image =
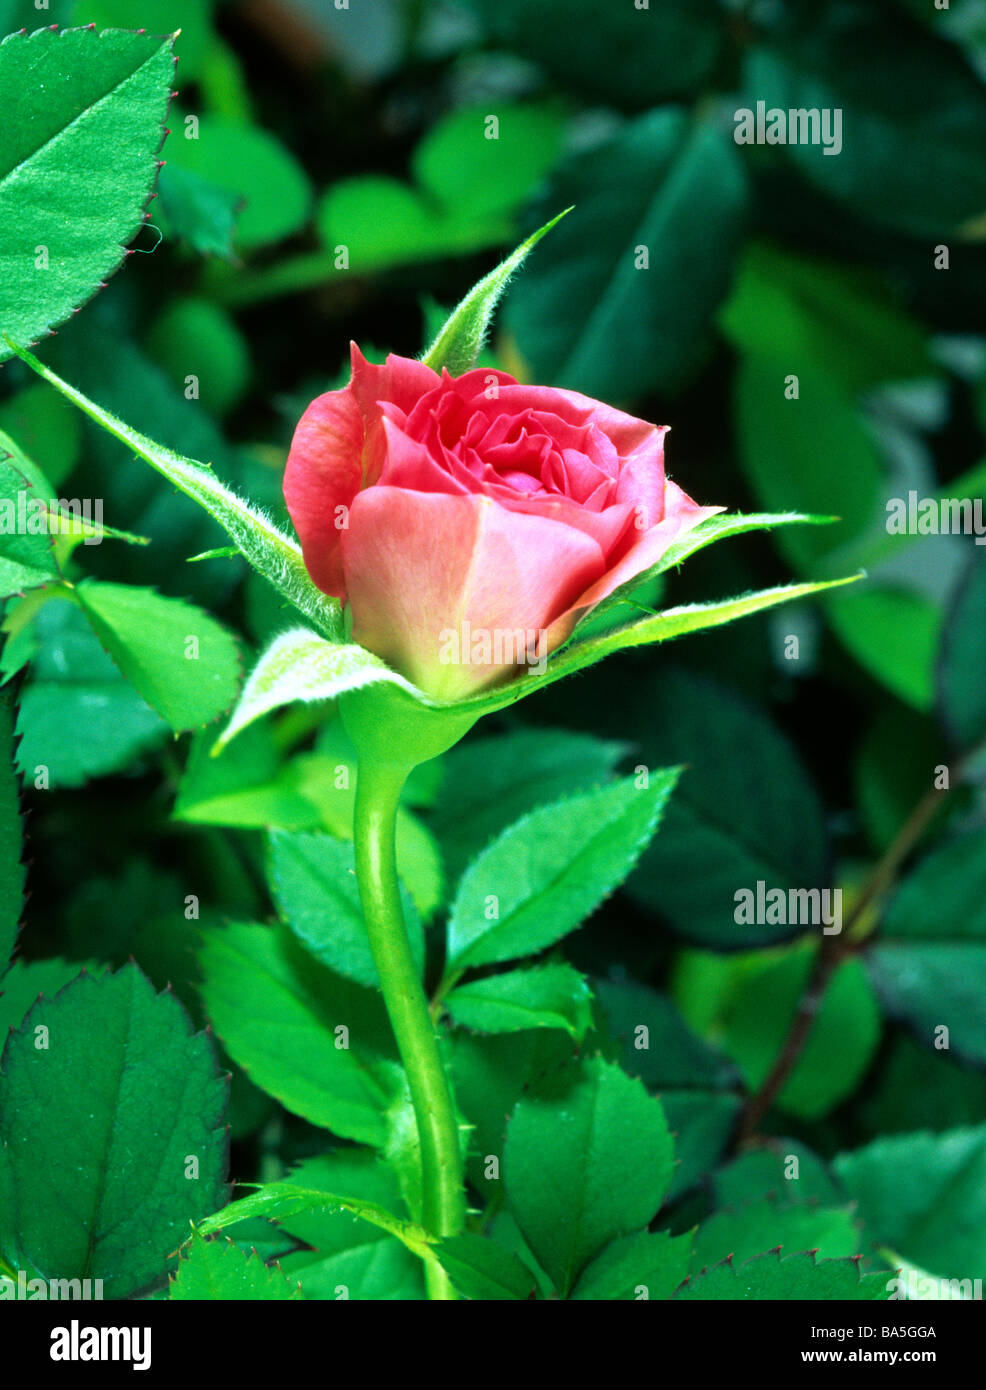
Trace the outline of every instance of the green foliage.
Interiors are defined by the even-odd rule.
[[[88,28],[59,33],[39,29],[32,33],[11,34],[0,43],[0,88],[4,93],[5,112],[0,152],[0,329],[22,344],[35,341],[92,296],[122,260],[123,247],[138,232],[155,177],[173,75],[172,38],[118,31],[99,34]],[[0,343],[0,361],[11,354],[8,346]]]
[[[178,732],[208,723],[231,705],[239,682],[239,656],[234,638],[204,612],[180,601],[130,586],[87,581],[74,591],[103,647],[142,697]]]
[[[668,391],[682,386],[708,353],[712,316],[726,292],[743,223],[745,196],[744,174],[734,147],[716,129],[691,123],[683,111],[662,108],[622,127],[602,145],[572,158],[550,186],[551,205],[578,207],[552,239],[552,256],[535,263],[518,284],[507,308],[506,322],[535,378],[620,402],[655,387]],[[718,235],[712,244],[695,239],[694,228],[714,223]]]
[[[440,792],[428,820],[439,840],[450,879],[457,880],[468,865],[498,834],[537,806],[557,801],[563,796],[609,782],[626,745],[555,729],[519,729],[492,738],[474,737],[452,748],[442,761]]]
[[[155,322],[148,337],[148,350],[153,359],[168,372],[176,384],[184,388],[193,376],[200,399],[217,415],[225,415],[238,403],[247,386],[250,368],[248,345],[231,316],[206,299],[187,298],[170,305]]]
[[[329,972],[298,947],[288,929],[238,923],[207,935],[200,959],[204,977],[203,996],[210,1017],[229,1054],[260,1085],[294,1113],[343,1137],[380,1146],[387,1140],[386,1111],[396,1095],[396,1066],[384,1008],[376,995]]]
[[[421,1301],[441,1287],[472,1300],[755,1300],[821,1302],[969,1296],[983,1265],[986,1112],[983,571],[973,508],[986,500],[984,55],[975,7],[897,3],[890,18],[855,0],[834,7],[497,0],[293,7],[290,32],[265,7],[223,0],[0,0],[0,336],[0,738],[10,753],[0,807],[0,1272],[104,1278],[106,1297]],[[691,498],[723,507],[590,613],[546,667],[448,708],[348,641],[349,613],[310,582],[282,502],[283,463],[298,416],[315,394],[346,384],[349,337],[375,362],[391,351],[449,371],[506,371],[524,384],[577,389],[673,431],[666,463]],[[397,868],[418,978],[454,1094],[448,1120],[466,1159],[465,1227],[442,1240],[425,1228],[420,1136],[364,923],[352,842],[358,761],[415,761],[397,812]],[[841,113],[839,157],[809,140],[737,144],[736,115],[757,103]],[[756,888],[842,890],[843,931],[736,911]],[[893,530],[892,506],[906,497],[957,501],[965,535]],[[122,530],[67,521],[75,500],[101,504]],[[241,1190],[226,1203],[226,1132]],[[44,503],[36,528],[17,515],[22,497]],[[691,633],[672,669],[657,645]],[[818,956],[834,968],[813,1002]]]
[[[872,1241],[890,1249],[932,1274],[941,1278],[975,1279],[983,1266],[986,1192],[986,1127],[981,1126],[934,1135],[924,1132],[879,1139],[861,1149],[837,1156],[833,1169],[858,1208]]]
[[[20,739],[16,762],[25,778],[34,783],[44,769],[47,786],[71,787],[132,765],[137,757],[162,742],[168,727],[126,679],[103,649],[79,608],[62,600],[44,605],[33,624],[38,644],[28,683],[21,697],[17,726]],[[79,728],[87,728],[86,738],[78,737]]]
[[[809,1249],[824,1258],[851,1257],[860,1254],[861,1238],[851,1207],[825,1207],[801,1203],[783,1204],[767,1198],[751,1202],[733,1210],[717,1212],[701,1225],[695,1236],[689,1272],[697,1274],[730,1258],[742,1262],[763,1253],[765,1249],[779,1247],[783,1256]]]
[[[51,958],[37,961],[16,960],[3,978],[3,991],[0,997],[0,1037],[19,1026],[32,1005],[42,996],[50,1000],[63,988],[78,977],[82,968],[78,961]],[[105,967],[86,961],[84,968],[88,975],[96,977],[103,973]]]
[[[616,1239],[602,1249],[600,1254],[585,1267],[570,1296],[574,1300],[608,1300],[669,1299],[686,1277],[692,1240],[689,1234],[674,1237],[664,1232],[639,1232],[633,1235]]]
[[[861,962],[853,960],[841,964],[826,992],[805,1049],[778,1099],[778,1105],[796,1115],[813,1119],[825,1114],[855,1089],[870,1064],[880,1036],[880,1014]],[[753,1090],[764,1082],[783,1041],[812,969],[812,953],[798,949],[771,961],[755,961],[744,974],[725,1012],[723,1045],[741,1067]]]
[[[890,1297],[890,1278],[885,1274],[860,1274],[854,1259],[817,1259],[809,1252],[785,1257],[769,1252],[735,1265],[731,1262],[722,1263],[690,1279],[675,1296],[680,1299],[799,1301],[834,1300],[884,1301]]]
[[[492,1240],[466,1233],[442,1241],[436,1250],[436,1257],[448,1273],[461,1296],[470,1299],[502,1301],[527,1299],[536,1285],[534,1277],[518,1257]]]
[[[20,791],[12,757],[14,730],[9,687],[0,687],[0,745],[3,749],[2,780],[0,784],[0,906],[0,977],[5,972],[16,941],[23,903],[25,870],[22,860],[22,825],[20,807]]]
[[[258,1254],[221,1239],[209,1240],[196,1235],[180,1257],[176,1273],[170,1284],[169,1298],[173,1300],[217,1301],[230,1300],[291,1300],[301,1298],[300,1284],[293,1284],[276,1270],[265,1265]]]
[[[625,727],[639,733],[646,761],[660,764],[674,748],[687,766],[661,831],[629,885],[634,895],[669,919],[678,933],[715,949],[769,944],[792,934],[791,924],[748,924],[737,920],[737,890],[754,890],[758,882],[809,887],[824,884],[827,844],[821,806],[795,751],[764,714],[706,681],[676,670],[640,689],[627,710]],[[742,760],[731,755],[738,746],[748,751]]]
[[[608,1242],[645,1226],[656,1212],[672,1178],[673,1145],[660,1104],[617,1069],[598,1059],[559,1071],[536,1086],[518,1103],[510,1122],[504,1160],[504,1177],[509,1207],[538,1260],[563,1296],[568,1294],[581,1270]]]
[[[269,841],[269,873],[272,893],[283,917],[300,943],[320,961],[340,975],[366,987],[379,987],[379,977],[371,951],[356,883],[353,845],[326,835],[308,835],[273,832]],[[420,971],[424,955],[424,939],[420,919],[409,896],[404,895],[404,915],[413,950]]]
[[[211,115],[196,117],[194,126],[177,111],[172,117],[176,131],[167,148],[168,161],[183,176],[178,185],[178,205],[164,201],[167,213],[199,249],[213,250],[213,246],[202,246],[203,227],[216,226],[212,219],[219,215],[219,207],[231,205],[222,196],[235,200],[236,214],[234,245],[243,251],[278,241],[302,229],[309,216],[311,192],[307,176],[292,155],[271,133],[256,126]],[[191,199],[197,216],[189,217],[188,205]],[[165,184],[164,195],[173,194],[173,185]]]
[[[869,7],[857,3],[847,6],[840,23],[817,25],[804,10],[787,15],[764,45],[750,50],[745,66],[745,104],[765,101],[768,108],[840,108],[846,130],[846,150],[837,158],[825,158],[816,145],[793,143],[783,149],[800,174],[831,197],[847,203],[855,214],[882,227],[934,240],[957,233],[981,215],[986,201],[986,180],[978,157],[979,137],[986,114],[986,94],[953,45],[908,22],[886,26]]]
[[[468,983],[452,990],[445,1002],[450,1014],[458,1024],[479,1032],[499,1033],[520,1031],[531,1028],[563,1028],[579,1043],[591,1024],[591,994],[584,978],[569,966],[548,964],[528,970],[511,971]]]
[[[978,1065],[986,1064],[986,1019],[980,1004],[986,960],[986,842],[978,831],[947,842],[919,863],[891,903],[880,935],[867,955],[867,970],[890,1012],[906,1021],[923,1046],[949,1050]]]
[[[222,1201],[226,1161],[224,1122],[226,1087],[216,1071],[211,1043],[194,1033],[181,1006],[173,997],[157,994],[135,965],[97,979],[82,974],[53,999],[39,999],[5,1044],[0,1081],[0,1119],[5,1137],[0,1170],[0,1226],[5,1260],[54,1278],[101,1278],[107,1297],[123,1297],[159,1284],[189,1224]]]
[[[943,717],[949,733],[963,750],[986,740],[986,699],[982,677],[986,664],[986,641],[982,619],[983,606],[986,601],[986,566],[977,552],[970,562],[944,634],[938,676],[938,688]]]
[[[644,787],[634,777],[536,810],[512,826],[478,857],[462,877],[451,912],[448,930],[448,963],[456,975],[468,967],[503,961],[542,950],[576,928],[623,879],[656,829],[663,807],[677,780],[677,768],[656,772]]]
[[[359,272],[475,250],[512,236],[513,216],[555,160],[561,140],[561,113],[554,103],[508,106],[498,103],[492,126],[486,105],[461,108],[440,121],[414,151],[412,162],[415,185],[369,175],[332,185],[320,201],[315,218],[323,243],[333,253],[345,247],[350,268]],[[519,258],[504,275],[513,273],[526,251]]]
[[[617,105],[644,106],[698,86],[710,71],[719,50],[718,14],[710,0],[678,7],[660,5],[612,7],[600,11],[587,0],[548,0],[533,11],[520,0],[467,0],[479,14],[491,38],[546,66],[562,83]]]

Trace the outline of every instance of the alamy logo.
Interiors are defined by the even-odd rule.
[[[543,674],[546,668],[548,636],[546,629],[514,629],[473,627],[468,620],[463,620],[460,629],[445,628],[439,634],[440,649],[439,658],[440,664],[491,666],[528,665],[533,673]]]
[[[0,535],[82,535],[84,545],[99,545],[103,537],[103,499],[56,498],[46,499],[31,495],[27,490],[19,489],[15,498],[0,499]]]
[[[842,148],[842,108],[767,108],[766,101],[756,102],[756,109],[738,108],[734,115],[734,139],[737,144],[782,145],[823,145],[823,155],[838,155]]]
[[[135,1370],[148,1370],[151,1364],[151,1327],[101,1327],[81,1325],[74,1319],[68,1327],[60,1326],[52,1329],[50,1355],[52,1361],[131,1361]]]
[[[886,526],[888,534],[933,534],[974,534],[976,545],[986,544],[986,521],[983,514],[983,502],[981,498],[920,497],[916,490],[910,490],[906,497],[890,498],[886,504],[887,519]]]
[[[0,1301],[18,1300],[23,1301],[97,1301],[103,1299],[103,1279],[77,1278],[60,1279],[30,1278],[22,1268],[17,1271],[16,1279],[6,1276],[0,1276]]]
[[[842,932],[842,889],[767,888],[765,881],[759,880],[754,889],[738,889],[734,894],[734,922],[743,925],[787,925],[822,926],[824,935],[836,935]]]

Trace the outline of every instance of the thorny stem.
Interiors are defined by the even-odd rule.
[[[891,887],[902,864],[921,837],[950,789],[932,787],[922,796],[865,883],[843,925],[841,936],[825,936],[812,971],[780,1052],[770,1073],[746,1107],[739,1131],[739,1144],[754,1140],[760,1124],[786,1083],[801,1056],[829,985],[839,965],[859,947],[852,940],[852,930],[867,909]],[[960,781],[961,768],[955,767],[951,781]]]
[[[355,818],[356,873],[372,951],[382,985],[384,999],[407,1078],[419,1136],[422,1173],[422,1224],[435,1237],[459,1234],[465,1222],[464,1174],[457,1121],[451,1092],[423,985],[411,953],[399,894],[395,844],[396,817],[400,792],[408,770],[362,758],[357,779]],[[439,1265],[429,1261],[424,1267],[429,1299],[450,1300],[457,1296]]]

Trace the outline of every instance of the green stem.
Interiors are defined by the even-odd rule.
[[[457,1122],[451,1093],[426,995],[411,953],[399,894],[395,844],[396,817],[400,792],[409,769],[362,758],[358,770],[354,829],[357,879],[372,950],[382,984],[384,999],[407,1077],[420,1143],[422,1175],[422,1224],[434,1236],[459,1234],[465,1222],[464,1176]],[[456,1298],[446,1276],[436,1264],[425,1265],[430,1299]]]

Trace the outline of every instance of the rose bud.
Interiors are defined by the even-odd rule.
[[[457,378],[392,354],[382,367],[368,363],[353,344],[351,383],[312,401],[295,430],[284,477],[284,497],[301,544],[305,565],[316,585],[351,608],[353,638],[436,699],[456,700],[521,673],[568,639],[577,623],[613,591],[653,567],[673,542],[722,507],[700,507],[664,475],[663,442],[667,427],[653,425],[572,391],[520,384],[503,372],[476,368]]]

